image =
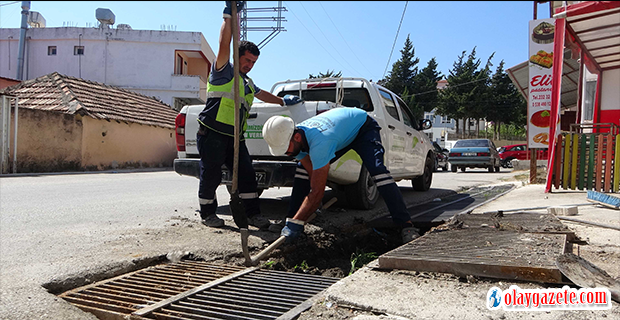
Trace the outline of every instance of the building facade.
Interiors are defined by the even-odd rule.
[[[23,80],[29,80],[54,72],[78,78],[102,83],[129,90],[158,99],[178,111],[184,105],[206,103],[206,85],[211,65],[216,56],[201,32],[189,32],[142,30],[133,30],[130,26],[121,24],[116,29],[105,25],[95,28],[62,27],[54,28],[31,28],[27,29],[24,55]],[[20,29],[0,29],[0,77],[17,78]]]

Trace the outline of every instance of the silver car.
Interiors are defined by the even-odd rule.
[[[466,168],[487,168],[489,172],[500,172],[501,159],[493,142],[488,139],[463,139],[456,142],[450,151],[448,161],[451,167],[451,171],[455,172],[460,168],[462,172],[466,172]]]

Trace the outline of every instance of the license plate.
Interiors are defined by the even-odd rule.
[[[467,152],[462,154],[464,156],[475,156],[478,154],[476,153],[471,152]]]
[[[256,180],[259,186],[263,186],[266,185],[266,180],[267,176],[266,172],[256,172]],[[232,173],[226,170],[222,170],[222,182],[231,182],[232,180]]]

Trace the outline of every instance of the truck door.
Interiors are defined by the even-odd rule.
[[[407,142],[406,135],[401,118],[398,111],[397,105],[393,97],[389,92],[379,89],[379,91],[384,109],[385,119],[385,125],[388,128],[384,128],[388,141],[384,141],[383,145],[386,151],[385,163],[392,174],[403,174],[405,171],[405,165],[407,161]]]
[[[418,130],[418,125],[409,107],[405,104],[403,100],[397,97],[398,106],[403,116],[404,128],[407,141],[407,150],[408,160],[405,167],[408,173],[412,173],[421,174],[424,169],[425,157],[426,155],[424,151],[425,149],[422,145],[425,141],[422,136],[424,132]]]

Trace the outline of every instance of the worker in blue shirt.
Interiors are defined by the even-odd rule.
[[[203,224],[212,227],[219,227],[224,226],[224,221],[215,214],[218,205],[216,197],[216,189],[221,184],[222,170],[222,165],[226,165],[229,171],[232,172],[234,155],[234,72],[233,66],[230,62],[230,48],[232,36],[232,5],[231,1],[227,1],[223,16],[224,20],[220,32],[219,47],[215,62],[212,66],[207,87],[207,99],[205,107],[198,117],[200,126],[197,136],[197,145],[200,156],[200,179],[199,192],[200,214]],[[252,69],[257,60],[260,53],[258,48],[254,43],[247,41],[241,41],[239,45],[239,77],[240,115],[239,124],[241,141],[239,148],[239,195],[245,208],[249,224],[263,229],[270,225],[270,221],[261,215],[254,168],[243,137],[247,124],[247,120],[251,106],[255,97],[265,102],[283,105],[291,105],[301,102],[300,97],[289,95],[282,98],[260,89],[247,75]],[[245,1],[236,1],[237,12],[243,9]]]
[[[384,164],[384,149],[381,142],[380,125],[363,110],[358,108],[343,107],[330,110],[308,119],[296,125],[290,117],[274,116],[268,119],[263,127],[263,138],[268,143],[270,151],[274,156],[286,155],[295,157],[299,162],[295,177],[289,210],[285,225],[281,231],[281,235],[286,236],[289,242],[303,233],[305,221],[319,208],[323,198],[330,164],[351,149],[358,153],[364,165],[374,180],[381,195],[384,199],[394,222],[401,230],[401,236],[404,243],[419,237],[419,230],[414,227],[402,196],[398,187]]]

